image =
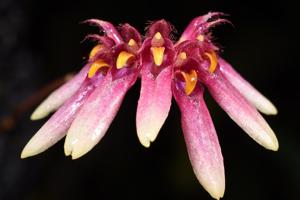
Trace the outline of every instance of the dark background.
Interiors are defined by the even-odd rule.
[[[279,115],[265,117],[277,135],[280,143],[279,152],[272,152],[264,149],[253,141],[207,96],[208,106],[212,115],[222,148],[226,173],[226,185],[225,200],[258,200],[291,199],[295,200],[300,198],[299,121],[299,76],[298,47],[296,30],[299,24],[297,7],[286,0],[279,4],[274,1],[218,1],[214,0],[189,2],[188,0],[167,2],[162,1],[118,2],[110,0],[106,1],[74,1],[52,0],[34,1],[0,0],[0,118],[4,118],[12,113],[17,106],[50,82],[70,72],[79,70],[93,43],[89,42],[80,43],[88,33],[97,32],[96,28],[78,23],[86,19],[98,18],[110,21],[115,24],[128,22],[143,32],[146,21],[164,18],[172,23],[180,34],[191,19],[211,11],[220,11],[230,14],[228,18],[235,26],[225,25],[213,29],[216,42],[224,49],[222,56],[233,64],[237,70],[264,94],[272,100],[279,109]],[[22,148],[46,120],[33,122],[28,119],[34,108],[28,107],[28,111],[21,113],[16,125],[8,131],[2,131],[0,138],[0,199],[130,199],[211,199],[198,182],[192,171],[185,146],[180,126],[180,113],[174,101],[170,114],[157,139],[148,150],[139,144],[135,131],[135,115],[140,83],[138,82],[128,93],[118,114],[104,138],[92,151],[80,159],[73,161],[63,154],[63,140],[41,155],[23,160],[19,159]]]

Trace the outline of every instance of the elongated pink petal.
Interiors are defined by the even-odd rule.
[[[116,80],[112,80],[110,73],[102,83],[101,87],[97,87],[94,91],[90,96],[84,105],[79,112],[77,116],[73,122],[67,134],[64,147],[66,155],[71,155],[72,159],[76,159],[87,153],[89,151],[97,144],[104,135],[109,127],[112,121],[116,115],[118,110],[125,95],[128,90],[134,83],[137,77],[136,73],[128,75]]]
[[[203,88],[197,87],[191,96],[187,96],[184,92],[173,84],[172,84],[173,93],[181,112],[181,119],[182,127],[190,160],[195,174],[201,184],[209,193],[213,198],[218,199],[224,196],[225,185],[225,180],[223,158],[217,136],[213,123],[203,98]]]
[[[276,137],[273,131],[268,124],[256,109],[235,89],[227,79],[223,77],[222,73],[217,70],[214,75],[213,75],[205,81],[208,88],[211,94],[216,101],[231,118],[251,137],[257,142],[266,148],[272,150],[277,151],[279,145]]]
[[[123,42],[121,37],[119,33],[111,23],[103,20],[93,19],[88,20],[84,21],[91,24],[93,24],[102,28],[109,38],[113,39],[116,44],[119,44]]]
[[[142,145],[146,147],[150,147],[150,142],[153,142],[157,136],[168,115],[170,109],[172,96],[171,87],[171,67],[168,67],[162,70],[156,78],[150,71],[146,69],[142,71],[141,80],[141,88],[140,97],[138,103],[136,119],[136,124],[138,137]]]
[[[236,71],[235,71],[231,65],[221,58],[218,59],[220,65],[220,69],[222,73],[239,92],[261,112],[270,115],[275,115],[277,114],[277,110],[275,106],[265,97],[258,91],[248,82]]]
[[[85,65],[82,70],[70,80],[62,86],[50,94],[35,110],[32,114],[31,116],[31,120],[36,120],[41,119],[45,117],[50,113],[56,110],[68,99],[79,89],[84,80],[89,69],[89,64]]]
[[[79,90],[58,109],[55,113],[40,129],[31,139],[22,151],[21,158],[24,158],[36,155],[44,151],[53,145],[66,135],[66,133],[71,124],[79,110],[96,86],[99,85],[103,78],[102,76],[94,81],[86,79]]]

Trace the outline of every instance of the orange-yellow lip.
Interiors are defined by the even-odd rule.
[[[154,62],[157,66],[160,66],[162,64],[164,57],[164,55],[165,47],[151,47],[151,50]]]
[[[91,51],[89,55],[89,59],[93,58],[103,47],[103,45],[99,44],[95,46]]]
[[[96,73],[99,69],[106,68],[110,68],[110,66],[105,62],[101,59],[100,59],[98,60],[97,60],[92,64],[88,73],[88,78],[92,78]]]
[[[117,69],[120,69],[124,67],[129,59],[133,57],[134,55],[126,51],[121,51],[123,52],[120,52],[117,59],[116,64]]]
[[[209,53],[205,53],[205,55],[209,58],[210,62],[209,72],[211,73],[215,73],[214,72],[216,69],[218,63],[217,58],[217,56],[215,52],[213,51]]]
[[[185,92],[188,96],[189,95],[194,91],[197,81],[197,72],[194,70],[189,71],[191,72],[184,72],[182,71],[180,72],[184,79],[185,83]]]

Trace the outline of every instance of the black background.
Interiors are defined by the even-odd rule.
[[[264,149],[254,142],[236,125],[229,118],[208,95],[206,99],[221,143],[226,173],[226,190],[224,199],[237,200],[300,199],[299,121],[299,72],[297,30],[299,23],[297,6],[285,0],[280,4],[275,1],[220,1],[214,0],[206,1],[198,0],[194,2],[185,0],[168,2],[162,1],[119,2],[115,1],[72,1],[54,0],[34,1],[0,0],[0,118],[9,115],[19,103],[53,80],[69,72],[79,70],[93,43],[89,42],[80,43],[88,33],[97,32],[96,28],[79,23],[85,19],[98,18],[110,21],[115,24],[128,22],[143,32],[145,25],[148,21],[164,18],[174,24],[179,34],[191,19],[211,11],[220,11],[230,14],[228,18],[235,26],[225,25],[213,29],[216,41],[223,49],[222,56],[234,65],[237,70],[264,94],[272,100],[279,109],[279,115],[265,117],[276,133],[280,143],[279,152],[272,152]],[[33,122],[28,119],[33,109],[23,114],[14,129],[0,135],[0,199],[160,199],[211,199],[198,182],[193,173],[187,154],[180,126],[180,113],[174,101],[170,114],[157,139],[150,149],[146,149],[139,144],[135,131],[135,115],[140,85],[139,81],[128,93],[117,116],[102,141],[89,153],[75,162],[63,155],[63,140],[39,156],[23,160],[19,158],[22,149],[26,143],[46,120]]]

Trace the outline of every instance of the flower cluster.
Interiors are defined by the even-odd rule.
[[[126,93],[139,78],[141,79],[141,90],[137,108],[136,121],[137,135],[142,145],[148,148],[157,136],[168,115],[173,95],[180,109],[182,127],[190,159],[195,173],[199,181],[212,197],[218,199],[223,196],[225,185],[223,158],[215,129],[203,97],[205,87],[214,99],[229,116],[236,123],[251,137],[265,148],[276,151],[278,147],[278,142],[274,133],[258,111],[266,114],[275,115],[277,111],[274,105],[245,80],[223,59],[218,55],[219,49],[212,43],[210,29],[216,25],[227,21],[222,13],[212,12],[193,19],[184,31],[179,40],[175,42],[171,39],[172,26],[164,20],[155,21],[148,28],[144,39],[136,29],[128,24],[123,24],[117,29],[109,22],[93,19],[86,22],[100,27],[103,31],[102,35],[95,34],[87,36],[98,43],[91,51],[87,63],[75,77],[51,94],[34,112],[31,117],[34,120],[45,117],[51,112],[57,110],[34,136],[25,147],[21,156],[23,158],[35,155],[44,151],[61,139],[66,136],[64,148],[66,155],[71,155],[73,159],[77,159],[92,149],[101,139],[105,134],[116,114]]]

